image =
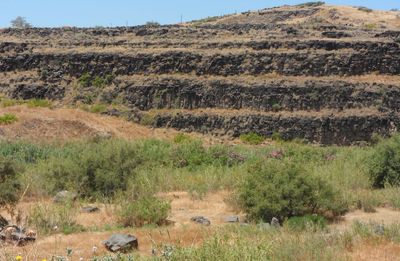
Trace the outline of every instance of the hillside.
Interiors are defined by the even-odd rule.
[[[205,19],[177,25],[124,27],[116,28],[68,28],[1,29],[0,34],[0,91],[13,99],[26,99],[37,98],[54,100],[63,105],[106,104],[109,108],[109,114],[116,116],[125,116],[132,121],[160,128],[165,127],[216,135],[238,137],[241,133],[255,132],[266,137],[278,132],[283,139],[298,138],[317,143],[347,145],[369,141],[374,133],[386,136],[395,131],[400,125],[399,108],[400,88],[400,13],[395,11],[376,11],[363,8],[322,5],[317,2],[295,6],[286,6]]]

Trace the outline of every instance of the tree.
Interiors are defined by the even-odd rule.
[[[13,28],[24,29],[32,27],[30,23],[28,23],[24,17],[19,16],[15,18],[15,19],[11,21],[11,24]]]

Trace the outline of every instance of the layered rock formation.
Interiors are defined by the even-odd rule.
[[[178,25],[107,28],[63,28],[1,29],[0,34],[0,91],[12,98],[26,99],[37,98],[51,99],[70,104],[99,103],[124,105],[122,111],[110,110],[113,115],[127,114],[130,119],[158,127],[170,127],[183,130],[221,135],[238,136],[243,133],[254,132],[267,136],[278,133],[285,139],[299,138],[318,143],[346,145],[371,141],[372,134],[389,135],[396,131],[400,123],[398,114],[400,107],[400,13],[392,11],[377,11],[367,12],[361,8],[327,6],[320,3],[310,3],[296,6],[287,6],[206,19]]]

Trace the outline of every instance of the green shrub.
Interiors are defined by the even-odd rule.
[[[107,110],[107,106],[103,104],[95,104],[91,106],[90,107],[89,111],[92,113],[102,113],[106,111]]]
[[[10,159],[0,157],[0,209],[3,208],[10,210],[16,205],[19,199],[20,189],[21,189],[21,185],[18,178],[18,173],[16,164]]]
[[[61,232],[65,234],[70,234],[70,233],[83,231],[82,227],[76,224],[76,218],[78,213],[77,208],[73,206],[73,204],[70,203],[61,205],[38,204],[32,207],[27,219],[29,225],[34,227],[40,234],[44,235]]]
[[[302,167],[291,162],[287,162],[275,160],[269,160],[266,162],[259,162],[252,165],[249,170],[249,173],[239,188],[239,198],[240,204],[248,215],[251,220],[261,220],[269,222],[274,216],[282,221],[289,217],[311,214],[318,214],[325,215],[328,213],[332,215],[339,215],[346,211],[347,207],[342,198],[342,195],[329,184],[320,178],[308,175]]]
[[[111,140],[109,141],[101,141],[97,143],[92,143],[74,144],[69,147],[64,148],[63,153],[54,155],[44,162],[41,162],[34,171],[48,183],[46,187],[52,194],[61,190],[76,190],[81,197],[113,196],[116,192],[126,190],[128,179],[134,179],[136,176],[135,168],[140,164],[140,156],[136,146],[126,142],[117,140]]]
[[[6,157],[11,158],[15,161],[19,163],[29,164],[30,163],[36,163],[40,160],[47,159],[50,155],[56,151],[56,148],[52,146],[44,144],[37,144],[21,141],[14,142],[8,141],[2,141],[0,144],[0,157]]]
[[[279,104],[276,103],[272,105],[272,110],[276,112],[280,111],[282,108],[283,107]]]
[[[155,21],[149,21],[145,23],[146,27],[159,27],[160,25],[160,23]]]
[[[1,107],[10,107],[21,104],[21,101],[13,99],[1,98]]]
[[[12,114],[7,113],[0,116],[0,125],[8,125],[13,123],[19,120],[18,119],[14,114]]]
[[[188,135],[182,133],[178,133],[180,134],[175,135],[174,140],[175,143],[181,143],[188,142],[192,141],[192,138]]]
[[[161,225],[165,224],[170,211],[171,207],[170,203],[166,201],[153,196],[144,196],[146,197],[141,197],[136,200],[132,202],[128,202],[124,201],[120,204],[120,209],[118,212],[118,220],[120,224],[126,227],[130,227],[134,226],[139,227],[152,224]]]
[[[369,170],[368,170],[372,183],[375,188],[383,188],[385,185],[398,186],[400,185],[400,136],[397,135],[376,145],[374,151],[367,161],[367,165],[369,166]]]
[[[27,101],[27,106],[30,108],[40,107],[51,108],[52,106],[52,102],[48,100],[44,99],[32,99]]]
[[[240,140],[245,143],[253,145],[258,145],[262,143],[265,139],[264,137],[256,133],[252,132],[245,134],[240,135]]]
[[[327,225],[327,221],[324,217],[317,215],[305,215],[307,216],[297,217],[292,217],[285,221],[285,226],[291,231],[301,232],[304,231],[312,231],[316,232],[317,231],[323,230],[325,229]]]
[[[211,159],[205,148],[203,146],[201,142],[202,141],[194,140],[193,141],[185,143],[180,144],[174,148],[171,155],[173,162],[174,166],[179,167],[188,167],[192,168],[196,166],[201,166],[199,165],[210,163]]]
[[[281,133],[277,132],[273,132],[272,136],[271,134],[271,139],[275,141],[281,141],[283,140],[282,135]]]
[[[90,74],[89,73],[85,73],[81,75],[78,80],[79,84],[83,87],[89,87],[91,84],[92,78]]]
[[[94,86],[98,88],[102,88],[107,85],[111,84],[115,77],[113,74],[107,74],[103,76],[93,76],[88,73],[83,73],[78,79],[79,84],[83,87],[89,87],[93,85]]]
[[[372,30],[376,28],[377,26],[377,25],[372,23],[370,24],[366,24],[364,25],[365,29],[370,30]]]

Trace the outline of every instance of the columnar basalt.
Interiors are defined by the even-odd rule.
[[[119,112],[114,109],[109,114],[116,115],[128,114],[128,118],[158,127],[169,127],[183,130],[234,136],[249,132],[256,132],[267,137],[278,131],[284,139],[300,138],[316,143],[345,145],[370,141],[373,134],[390,135],[399,127],[400,93],[400,48],[399,15],[395,12],[385,12],[385,21],[356,8],[328,6],[320,3],[309,3],[304,5],[279,7],[244,13],[211,18],[175,25],[104,28],[76,28],[72,27],[56,28],[0,29],[0,92],[12,98],[21,99],[39,98],[57,100],[61,103],[101,103],[122,105],[125,109]]]

